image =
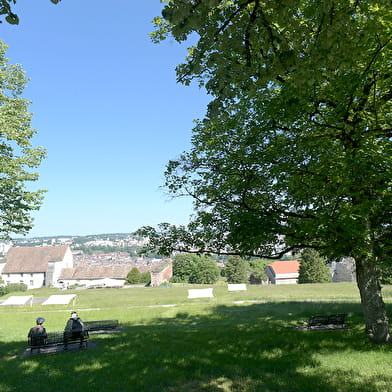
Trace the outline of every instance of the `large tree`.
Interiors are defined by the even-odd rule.
[[[169,163],[166,172],[166,186],[175,195],[193,196],[196,214],[186,228],[163,224],[157,228],[145,227],[140,233],[150,236],[150,244],[164,253],[176,248],[181,250],[235,253],[265,257],[279,257],[292,249],[313,248],[332,260],[346,255],[355,258],[358,284],[366,323],[366,335],[375,342],[389,342],[388,320],[380,288],[378,265],[389,258],[392,247],[392,144],[391,111],[392,83],[391,56],[392,14],[390,0],[252,0],[195,0],[191,1],[171,0],[166,2],[161,16],[155,20],[157,29],[152,37],[157,41],[172,35],[177,41],[196,40],[185,62],[177,67],[178,80],[186,84],[196,78],[212,97],[206,117],[195,126],[192,149]]]
[[[31,126],[31,114],[28,109],[29,101],[20,97],[27,82],[24,72],[19,65],[10,65],[6,56],[6,45],[0,40],[0,196],[0,239],[7,239],[12,233],[25,234],[31,229],[32,225],[31,211],[38,209],[41,204],[43,191],[32,191],[28,189],[27,184],[38,179],[38,174],[30,170],[38,167],[46,152],[40,147],[32,147],[31,140],[36,132]]]

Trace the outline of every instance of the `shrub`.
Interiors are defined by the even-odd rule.
[[[150,272],[146,272],[142,273],[135,267],[133,267],[127,276],[126,281],[127,284],[146,284],[150,282]]]
[[[0,286],[0,296],[3,296],[9,293],[14,292],[23,292],[27,291],[27,285],[23,283],[14,283],[4,286]]]

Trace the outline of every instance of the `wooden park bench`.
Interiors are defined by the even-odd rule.
[[[106,332],[110,330],[114,330],[119,327],[118,326],[119,324],[118,320],[96,320],[92,321],[84,321],[83,323],[86,330],[90,333],[95,333]]]
[[[346,328],[346,321],[347,313],[340,313],[336,314],[313,315],[306,321],[308,331],[314,327],[319,327],[342,328]]]
[[[87,349],[87,343],[89,335],[88,330],[74,331],[65,331],[47,332],[45,336],[36,335],[28,338],[28,346],[30,349],[31,354],[35,348],[39,352],[43,348],[58,346],[63,346],[64,351],[68,349],[68,345],[74,343],[78,343],[81,349],[84,345]]]
[[[87,343],[90,333],[95,334],[103,333],[112,331],[118,328],[119,323],[118,320],[96,320],[92,321],[83,321],[84,326],[83,330],[64,331],[52,332],[47,332],[46,338],[45,336],[36,335],[28,338],[28,345],[31,354],[35,348],[39,353],[42,348],[58,346],[63,346],[64,351],[68,349],[68,345],[74,343],[79,343],[79,347],[82,348],[83,344],[87,349]]]

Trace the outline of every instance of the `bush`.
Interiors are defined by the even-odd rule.
[[[4,286],[0,286],[0,296],[3,296],[9,293],[14,292],[23,292],[27,291],[27,285],[23,283],[14,283]]]
[[[135,267],[134,266],[128,274],[126,280],[127,284],[148,284],[150,281],[150,272],[146,272],[142,273]]]

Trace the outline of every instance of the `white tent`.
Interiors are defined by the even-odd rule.
[[[68,295],[52,295],[46,300],[41,304],[44,305],[63,304],[68,304],[72,301],[73,301],[73,305],[75,305],[76,298],[76,294],[70,294]]]
[[[12,296],[6,299],[1,305],[25,305],[30,304],[32,307],[33,297],[32,295],[29,296]]]

